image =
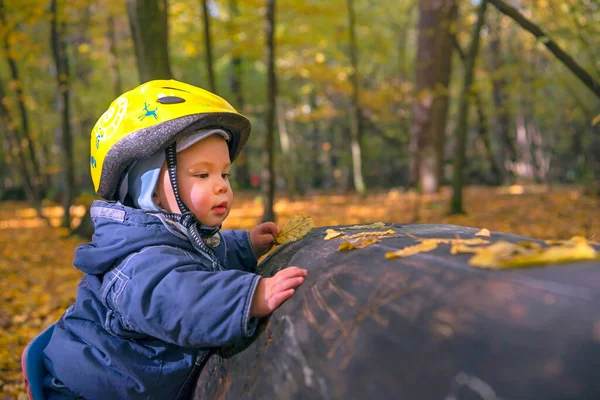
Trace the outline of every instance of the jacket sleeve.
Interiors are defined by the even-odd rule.
[[[250,305],[261,276],[243,271],[231,270],[214,272],[206,270],[181,249],[167,246],[148,247],[125,261],[119,268],[121,279],[128,279],[127,283],[113,301],[114,306],[121,315],[123,322],[127,329],[139,332],[185,347],[216,347],[253,335],[256,325],[257,318],[250,318]]]
[[[249,231],[245,230],[226,230],[220,232],[225,242],[226,246],[227,268],[251,272],[256,271],[257,259],[252,249],[250,240]]]

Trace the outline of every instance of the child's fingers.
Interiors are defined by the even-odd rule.
[[[269,308],[273,311],[279,307],[283,302],[291,297],[294,293],[294,289],[288,289],[288,290],[281,292],[280,292],[275,295],[270,299],[269,300]]]
[[[285,279],[294,277],[299,276],[306,276],[308,272],[304,269],[299,268],[294,266],[295,267],[289,267],[282,270],[277,273],[276,276],[280,279]]]
[[[303,283],[304,279],[304,277],[295,277],[293,278],[289,278],[276,283],[273,288],[274,292],[280,292],[285,291],[289,289],[294,288],[298,286]]]
[[[279,230],[276,224],[272,222],[269,222],[265,223],[260,226],[260,230],[261,234],[266,235],[271,235],[275,236],[278,234]]]

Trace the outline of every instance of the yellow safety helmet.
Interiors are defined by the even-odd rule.
[[[174,80],[154,80],[141,85],[123,94],[114,100],[108,109],[98,120],[91,133],[91,174],[96,193],[103,198],[109,200],[116,200],[118,193],[118,186],[122,175],[132,163],[165,149],[176,141],[202,129],[220,128],[230,133],[231,137],[228,143],[231,162],[236,158],[249,137],[251,126],[250,121],[234,109],[227,101],[212,93],[197,87]]]

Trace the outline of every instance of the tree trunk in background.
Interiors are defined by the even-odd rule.
[[[239,111],[243,113],[245,104],[242,87],[242,57],[235,52],[231,59],[230,82],[230,88],[235,102],[234,107]],[[234,178],[239,187],[247,189],[251,187],[250,176],[248,161],[247,151],[242,151],[236,160],[235,165],[235,173]],[[238,32],[234,21],[239,15],[237,0],[229,0],[229,10],[230,18],[228,26],[229,33],[232,40]]]
[[[61,19],[62,14],[57,5],[57,0],[51,0],[51,11],[52,15],[51,24],[51,44],[52,52],[56,67],[57,88],[61,98],[60,104],[62,117],[61,138],[61,170],[64,184],[62,192],[62,196],[63,216],[61,222],[61,226],[70,229],[70,207],[73,201],[74,193],[74,181],[73,148],[70,121],[70,101],[69,96],[70,74],[69,61],[67,57],[67,45],[64,38],[64,34],[66,27],[66,23]]]
[[[413,108],[410,145],[411,154],[410,165],[410,184],[414,186],[418,185],[424,193],[432,193],[438,191],[441,184],[443,167],[444,132],[446,125],[448,105],[448,87],[451,75],[452,41],[452,25],[456,18],[457,8],[455,0],[420,0],[419,9],[419,23],[418,44],[416,66],[416,97]]]
[[[297,195],[297,186],[295,176],[294,169],[297,164],[297,160],[290,137],[288,133],[285,118],[285,109],[283,106],[280,96],[277,96],[276,101],[277,118],[280,141],[282,151],[281,156],[281,163],[285,176],[289,199],[294,199]]]
[[[30,204],[34,207],[38,216],[44,220],[50,226],[49,220],[42,215],[42,204],[37,192],[35,185],[33,183],[33,179],[30,175],[29,168],[27,164],[27,158],[23,152],[24,149],[20,145],[20,139],[16,133],[11,127],[15,125],[11,120],[11,116],[4,103],[0,101],[0,132],[3,138],[7,139],[8,143],[8,148],[12,150],[12,155],[16,156],[18,175],[22,182],[26,197]],[[0,99],[4,98],[5,94],[2,83],[0,81]]]
[[[130,25],[136,55],[136,59],[140,81],[145,82],[156,79],[172,79],[172,74],[170,68],[168,46],[168,7],[167,0],[126,0],[126,3]]]
[[[7,140],[9,149],[11,153],[13,160],[16,158],[18,174],[21,180],[28,201],[33,204],[40,204],[40,202],[34,187],[32,183],[32,179],[29,174],[29,168],[27,165],[27,159],[23,152],[23,148],[19,145],[20,139],[14,130],[11,127],[15,125],[11,120],[11,115],[4,103],[0,101],[0,132],[2,132],[2,138]],[[0,83],[0,98],[4,98],[5,96],[3,85]]]
[[[492,184],[497,185],[501,184],[501,171],[502,166],[498,162],[494,154],[489,134],[489,127],[484,109],[483,110],[484,105],[480,93],[475,88],[471,88],[471,93],[477,113],[478,123],[478,133],[479,139],[483,142],[487,158],[489,159],[490,167],[490,171],[493,177],[492,180]],[[467,56],[462,49],[458,40],[454,34],[453,39],[454,47],[464,65],[467,61]]]
[[[19,110],[21,119],[21,137],[19,141],[23,146],[23,141],[28,152],[29,159],[25,166],[30,169],[29,176],[32,179],[30,183],[34,189],[35,193],[35,198],[39,199],[44,193],[47,188],[47,178],[41,174],[41,170],[37,155],[34,147],[34,143],[29,124],[29,115],[24,101],[23,82],[21,79],[16,61],[12,56],[12,50],[10,37],[10,33],[8,30],[4,32],[4,48],[8,64],[11,74],[11,78],[14,83],[15,91],[15,95]],[[4,4],[4,0],[0,0],[0,24],[7,30],[7,24]]]
[[[213,65],[212,44],[212,40],[210,28],[210,17],[208,9],[207,0],[202,0],[202,8],[204,28],[204,36],[206,56],[206,63],[209,85],[209,90],[214,93],[217,93],[215,77]]]
[[[274,139],[275,121],[277,89],[275,69],[275,45],[274,41],[276,4],[276,0],[267,0],[266,5],[267,5],[265,29],[267,60],[267,104],[265,124],[265,143],[262,161],[261,188],[264,206],[262,221],[275,221],[274,206],[275,183],[274,158]]]
[[[516,161],[516,151],[513,140],[510,135],[510,118],[508,106],[506,98],[507,86],[506,79],[501,75],[504,64],[502,56],[502,48],[500,24],[502,19],[502,15],[495,12],[497,18],[490,18],[488,24],[490,40],[489,41],[489,55],[488,59],[490,71],[496,71],[491,74],[495,119],[494,128],[494,137],[497,150],[493,156],[501,167],[499,170],[501,174],[501,183],[505,184],[514,178],[512,168],[507,168],[507,163],[511,167]]]
[[[366,188],[363,177],[362,166],[361,145],[362,135],[362,125],[360,115],[360,101],[359,97],[360,85],[360,80],[358,68],[358,50],[356,42],[355,27],[355,15],[353,5],[353,0],[347,0],[348,16],[348,22],[350,42],[350,55],[352,70],[350,78],[352,82],[352,106],[350,119],[351,145],[351,149],[353,168],[353,177],[355,190],[362,197],[366,196]]]
[[[109,66],[111,73],[113,81],[114,96],[115,98],[122,94],[122,82],[121,75],[118,62],[118,50],[117,43],[114,20],[114,16],[110,13],[107,18],[107,22],[108,28],[107,32],[108,46],[108,56]]]
[[[464,214],[462,199],[466,141],[468,124],[469,106],[470,97],[476,59],[479,45],[480,31],[485,19],[485,13],[487,6],[487,0],[481,0],[481,4],[478,11],[477,22],[473,29],[470,46],[466,58],[463,85],[460,98],[458,120],[456,135],[456,145],[454,153],[453,180],[453,193],[450,204],[450,214]]]

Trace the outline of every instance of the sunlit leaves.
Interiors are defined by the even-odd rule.
[[[307,217],[300,215],[293,215],[290,219],[286,224],[280,231],[276,238],[276,243],[280,245],[298,240],[305,236],[309,232],[315,227],[314,222],[311,217]]]
[[[555,264],[578,261],[599,259],[598,252],[591,246],[585,238],[579,237],[573,237],[572,239],[559,245],[547,247],[529,247],[504,241],[500,241],[488,246],[482,248],[476,251],[474,256],[469,260],[469,264],[476,267],[497,269],[504,268],[514,268],[548,264]]]

